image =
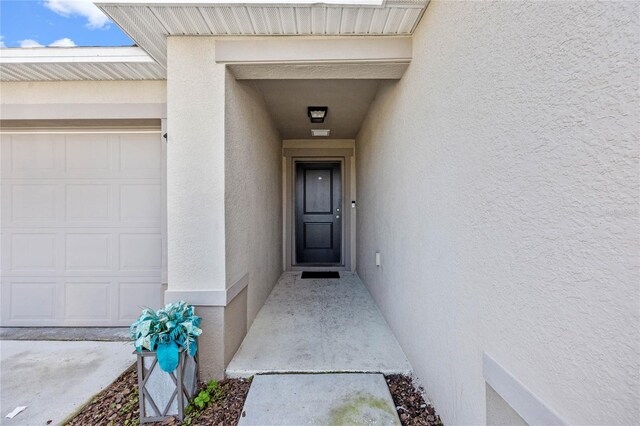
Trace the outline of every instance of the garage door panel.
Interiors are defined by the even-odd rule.
[[[6,134],[0,134],[0,177],[7,178],[12,177],[11,151],[11,147],[12,135]]]
[[[112,165],[112,152],[115,139],[112,135],[106,134],[99,135],[82,133],[84,134],[66,135],[65,140],[65,155],[66,177],[85,178],[109,178],[113,176]]]
[[[64,195],[64,185],[59,181],[52,179],[22,179],[2,178],[2,228],[26,228],[57,227],[63,214],[63,206],[60,202]]]
[[[142,307],[158,307],[163,305],[161,288],[155,280],[148,278],[106,278],[86,277],[68,278],[62,277],[55,280],[40,278],[5,280],[1,283],[2,289],[2,322],[16,326],[29,326],[35,323],[45,326],[63,325],[70,326],[127,326],[139,316]]]
[[[3,151],[3,156],[6,155],[9,167],[4,171],[12,178],[52,178],[59,176],[63,168],[64,159],[63,152],[65,138],[63,135],[51,134],[34,134],[18,135],[14,134],[2,139]]]
[[[66,196],[65,203],[66,220],[70,222],[77,221],[110,221],[113,209],[112,204],[112,186],[108,184],[84,183],[79,183],[75,184],[67,184],[65,187]]]
[[[38,271],[55,272],[57,268],[57,235],[54,233],[13,233],[11,237],[11,249],[10,253],[11,271],[14,272],[38,270]]]
[[[162,208],[162,188],[160,184],[124,184],[120,186],[120,218],[123,223],[130,222],[143,223],[147,223],[151,226],[159,226],[161,220]]]
[[[160,234],[134,233],[128,234],[121,234],[119,239],[120,267],[120,271],[147,271],[160,273],[162,265],[161,259],[162,239]]]
[[[113,322],[114,317],[111,300],[111,293],[114,287],[112,281],[105,281],[101,282],[67,282],[64,284],[65,296],[65,305],[64,316],[65,320],[70,320],[81,321],[85,323],[97,322],[102,323]]]
[[[100,326],[127,325],[139,312],[139,306],[160,306],[162,302],[161,278],[166,267],[163,229],[164,189],[164,149],[160,134],[83,132],[75,134],[2,134],[2,214],[1,221],[2,253],[1,259],[2,325],[28,326],[49,325],[77,326],[88,325]]]
[[[43,221],[56,222],[57,214],[56,202],[58,189],[56,185],[42,183],[14,184],[9,185],[11,193],[11,219],[14,221],[42,222]]]
[[[112,260],[113,256],[112,249],[112,234],[82,233],[70,233],[65,235],[65,272],[76,271],[84,271],[88,272],[99,271],[110,271],[113,269]]]
[[[9,305],[7,308],[9,320],[19,322],[29,322],[35,320],[44,324],[56,322],[59,316],[59,304],[60,300],[59,296],[57,283],[54,281],[28,281],[16,280],[8,283],[8,297]]]
[[[119,162],[120,168],[119,173],[121,177],[138,178],[153,178],[160,179],[162,174],[163,164],[162,146],[157,142],[158,135],[122,135],[119,139]]]
[[[157,291],[157,285],[153,282],[119,282],[118,293],[119,306],[118,319],[124,323],[130,323],[139,317],[141,309],[145,307],[163,306],[162,301],[161,293]]]

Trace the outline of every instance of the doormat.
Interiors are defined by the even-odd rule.
[[[332,279],[340,278],[339,273],[334,271],[303,271],[301,278],[304,279]]]

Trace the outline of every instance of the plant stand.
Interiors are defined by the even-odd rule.
[[[190,401],[195,395],[197,384],[198,363],[197,356],[191,357],[182,347],[179,352],[179,363],[177,368],[169,374],[160,368],[155,351],[134,352],[137,356],[137,366],[139,397],[140,422],[145,423],[163,421],[171,417],[175,417],[182,422],[184,418],[184,412]]]

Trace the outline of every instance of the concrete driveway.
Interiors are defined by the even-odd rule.
[[[0,406],[1,412],[0,425],[58,425],[96,394],[115,380],[120,374],[134,363],[133,346],[127,342],[61,341],[16,341],[2,340],[0,344]],[[28,406],[25,410],[12,419],[4,417],[18,406]]]

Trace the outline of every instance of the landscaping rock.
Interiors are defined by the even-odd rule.
[[[425,402],[422,395],[423,389],[415,386],[411,378],[403,375],[387,375],[386,380],[398,413],[403,426],[443,426],[441,419],[437,416],[433,407]]]

